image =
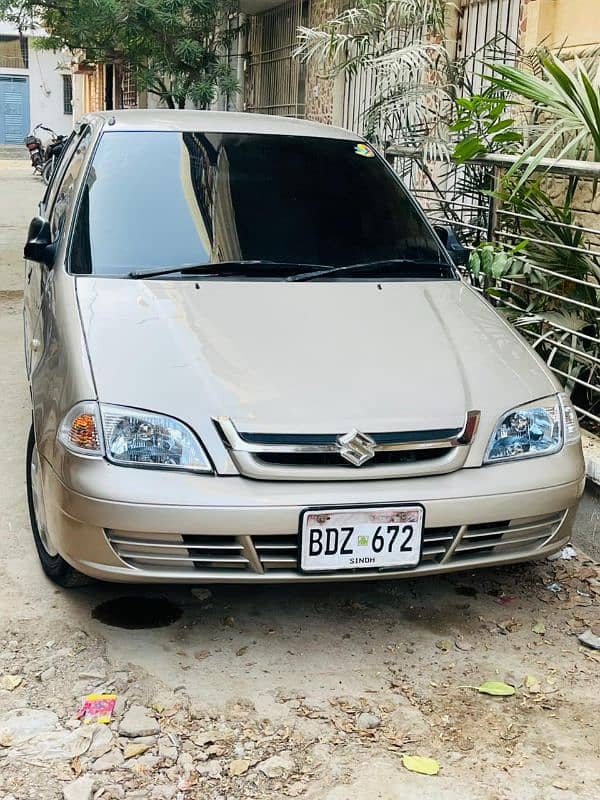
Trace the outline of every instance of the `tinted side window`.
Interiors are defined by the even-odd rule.
[[[74,194],[77,180],[82,169],[86,154],[90,144],[92,136],[91,129],[88,128],[81,137],[71,160],[67,166],[58,186],[51,211],[50,218],[53,239],[60,237],[68,211],[74,199]]]
[[[71,157],[76,145],[76,139],[78,139],[78,132],[73,130],[66,141],[58,162],[54,171],[53,176],[47,187],[41,202],[41,206],[46,209],[50,208],[53,202],[56,190],[61,180],[65,164],[67,164]]]

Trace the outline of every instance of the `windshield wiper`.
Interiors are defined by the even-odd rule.
[[[273,272],[277,273],[309,269],[318,270],[323,268],[323,264],[308,264],[289,262],[283,262],[267,260],[233,260],[220,262],[209,262],[198,265],[190,265],[144,270],[135,270],[128,273],[127,277],[134,279],[141,279],[159,277],[172,274],[193,275],[200,275],[210,277],[219,277],[231,275],[240,275],[251,274],[255,271],[259,274]],[[275,271],[271,268],[279,268]]]
[[[292,281],[306,281],[333,274],[374,271],[387,267],[408,266],[417,267],[418,271],[410,273],[410,277],[421,277],[422,268],[429,268],[429,275],[423,275],[422,277],[430,277],[441,278],[455,275],[454,268],[448,263],[440,261],[405,258],[392,259],[363,262],[342,266],[331,267],[298,274],[291,275],[285,280]]]

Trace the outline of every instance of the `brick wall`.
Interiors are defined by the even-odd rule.
[[[600,231],[600,190],[595,190],[593,181],[581,179],[575,194],[573,203],[574,217],[574,224],[591,229]],[[556,176],[549,176],[543,182],[543,187],[548,193],[555,204],[560,205],[564,199],[567,187],[567,179]],[[595,246],[599,245],[595,241]]]
[[[331,77],[326,77],[324,68],[312,61],[307,65],[306,88],[306,99],[305,114],[307,119],[328,124],[334,123],[334,104],[335,80]],[[316,27],[332,17],[337,13],[340,4],[334,0],[311,0],[308,27]]]

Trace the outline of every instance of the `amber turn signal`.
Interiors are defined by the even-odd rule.
[[[90,401],[76,405],[65,417],[61,425],[58,438],[67,449],[77,453],[89,455],[102,455],[103,451],[99,427],[96,403]]]
[[[89,414],[80,414],[72,421],[69,437],[71,443],[80,448],[88,450],[99,450],[99,440],[97,432],[95,417]]]

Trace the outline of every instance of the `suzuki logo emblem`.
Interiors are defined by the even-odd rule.
[[[348,434],[337,436],[337,445],[340,451],[340,455],[355,466],[360,466],[375,456],[376,443],[371,437],[361,432],[356,429],[352,429]]]

